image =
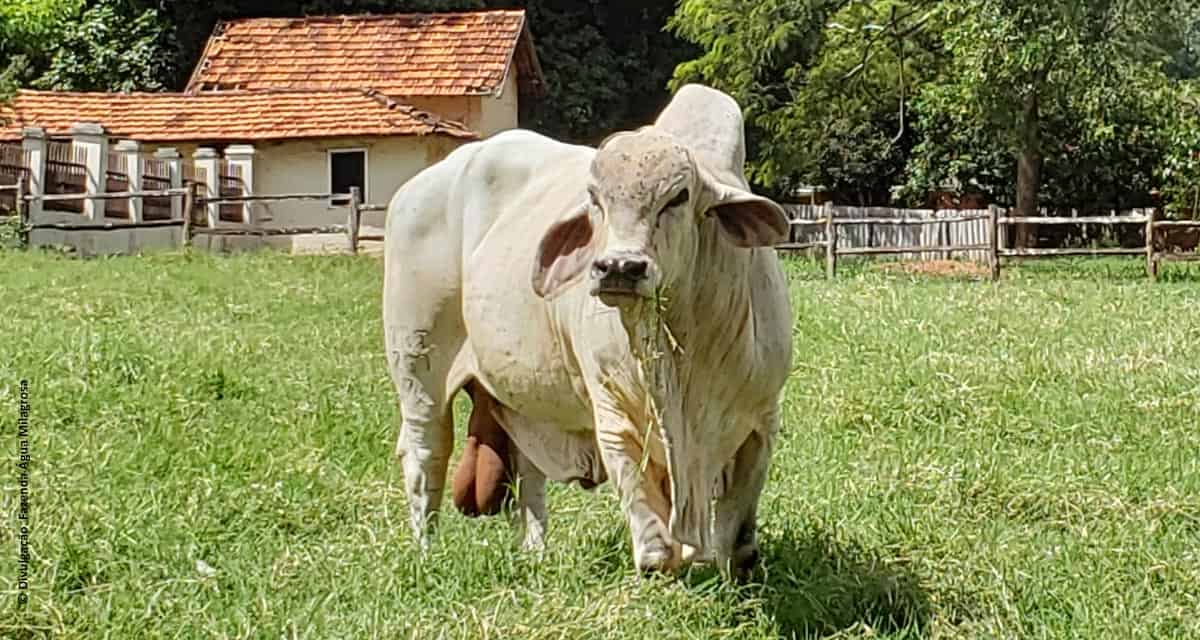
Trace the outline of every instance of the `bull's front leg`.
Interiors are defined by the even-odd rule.
[[[635,564],[640,571],[673,571],[679,568],[682,559],[681,546],[671,535],[668,527],[670,510],[669,495],[669,480],[664,468],[648,460],[643,470],[645,426],[637,424],[619,409],[604,403],[596,403],[596,416],[597,443],[607,473],[617,490],[631,533]]]
[[[732,460],[723,471],[724,490],[716,504],[714,531],[717,565],[724,574],[743,579],[749,576],[760,558],[756,535],[756,518],[759,499],[768,474],[770,459],[779,422],[778,411],[772,411],[762,422],[760,428],[753,431],[741,445]]]

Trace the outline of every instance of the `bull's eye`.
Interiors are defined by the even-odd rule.
[[[689,201],[689,192],[686,188],[682,190],[664,206],[664,210],[684,205]]]

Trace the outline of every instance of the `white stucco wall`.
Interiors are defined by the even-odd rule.
[[[519,88],[517,82],[517,73],[509,74],[500,96],[481,99],[481,112],[476,129],[485,137],[507,130],[517,128],[519,120]]]
[[[399,99],[443,118],[463,123],[469,128],[487,137],[499,132],[518,127],[519,107],[519,90],[516,73],[512,72],[507,78],[503,89],[499,96],[445,97],[403,97]]]
[[[328,151],[341,149],[364,149],[367,153],[367,180],[365,202],[377,204],[387,204],[397,189],[416,173],[445,156],[463,142],[444,136],[407,136],[379,138],[340,138],[264,143],[255,146],[253,191],[260,194],[304,193],[328,192],[329,187]],[[256,205],[253,216],[267,226],[301,226],[338,224],[346,222],[346,208],[332,207],[325,202],[282,202]],[[382,226],[382,214],[366,216],[364,224]]]

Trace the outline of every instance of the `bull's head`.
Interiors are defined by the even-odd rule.
[[[686,276],[697,257],[702,226],[716,222],[725,241],[744,248],[769,246],[786,238],[788,227],[787,215],[777,203],[747,191],[738,166],[738,175],[706,166],[695,151],[677,136],[653,126],[612,136],[601,144],[591,164],[586,199],[577,209],[553,225],[541,241],[533,275],[533,285],[538,295],[549,299],[583,276],[590,278],[589,290],[606,304],[623,306],[653,297],[661,288],[671,288],[678,279]]]

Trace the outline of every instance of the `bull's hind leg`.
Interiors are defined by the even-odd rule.
[[[399,397],[402,422],[395,452],[402,464],[413,532],[423,548],[428,546],[428,537],[443,497],[449,459],[453,445],[453,422],[448,380],[454,357],[462,343],[444,335],[439,341],[436,331],[428,330],[408,330],[394,326],[386,326],[389,365]]]
[[[768,474],[769,462],[775,434],[778,428],[778,412],[773,412],[762,430],[752,432],[736,453],[734,458],[723,471],[724,490],[718,499],[715,510],[714,535],[718,568],[726,574],[741,578],[746,578],[758,562],[759,552],[756,535],[756,518],[759,499]]]

